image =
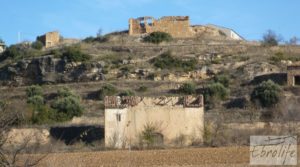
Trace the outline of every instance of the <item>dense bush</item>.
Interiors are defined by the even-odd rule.
[[[53,104],[52,103],[52,108],[56,110],[59,115],[62,119],[63,120],[69,120],[76,116],[81,116],[83,112],[83,108],[80,103],[80,101],[77,97],[73,96],[68,96],[66,97],[61,97],[57,98]]]
[[[280,100],[280,94],[281,90],[279,86],[277,84],[270,80],[263,82],[254,89],[251,95],[251,100],[252,102],[256,102],[258,101],[262,107],[271,107],[278,103]]]
[[[27,97],[40,96],[42,96],[43,92],[42,88],[38,85],[33,85],[29,87],[26,89],[26,91]]]
[[[146,43],[147,42],[158,44],[165,41],[166,42],[168,42],[172,40],[172,36],[170,34],[163,32],[153,32],[151,33],[143,39]]]
[[[118,92],[117,87],[116,89],[113,85],[107,84],[103,86],[102,87],[99,91],[98,94],[99,99],[102,100],[103,100],[105,96],[110,96],[114,95]]]
[[[72,46],[65,48],[65,50],[63,54],[63,57],[65,57],[69,60],[74,62],[78,62],[87,61],[91,59],[91,56],[87,54],[83,53],[80,46],[76,45],[77,46]]]
[[[43,55],[43,52],[39,50],[35,49],[32,49],[30,45],[26,43],[20,43],[22,44],[18,44],[12,45],[6,48],[6,49],[2,54],[0,60],[1,61],[6,59],[10,59],[14,61],[17,61],[21,59],[26,58],[34,57]]]
[[[38,107],[38,112],[32,115],[32,116],[31,120],[33,124],[48,124],[57,122],[56,113],[56,111],[46,105],[42,105]]]
[[[27,99],[27,103],[28,103],[32,113],[31,121],[35,124],[44,124],[71,120],[73,117],[77,116],[81,116],[83,112],[83,108],[80,103],[80,97],[76,95],[71,91],[67,88],[62,88],[57,91],[57,96],[51,106],[46,104],[44,99],[43,92],[42,88],[40,86],[34,85],[32,86],[31,86],[26,89]]]
[[[214,99],[225,100],[229,94],[229,91],[223,84],[219,83],[213,83],[209,85],[208,84],[207,90],[205,94],[206,98],[208,99],[212,98]]]
[[[151,60],[151,62],[155,67],[163,69],[181,69],[185,71],[189,71],[194,70],[197,63],[197,61],[193,59],[184,61],[173,57],[170,52],[166,52],[164,53],[158,57]]]
[[[72,96],[78,98],[80,98],[72,92],[69,88],[63,87],[64,88],[60,88],[57,92],[57,96],[60,98],[62,98]]]
[[[44,46],[42,42],[38,41],[36,41],[32,43],[31,46],[33,48],[39,50],[41,50],[43,47]]]
[[[3,58],[10,58],[14,60],[15,60],[19,59],[22,55],[21,56],[20,48],[16,45],[12,45],[7,48],[6,49],[2,54]]]
[[[51,107],[56,110],[56,112],[55,119],[58,121],[64,121],[69,120],[76,116],[81,116],[84,110],[80,103],[80,97],[74,94],[70,89],[66,88],[60,88],[57,93],[57,97],[53,103],[52,103]]]
[[[228,87],[229,87],[229,83],[230,81],[228,76],[223,74],[222,75],[218,75],[214,77],[214,81],[218,83],[221,83],[223,86]]]
[[[178,90],[178,93],[189,95],[194,94],[196,91],[196,86],[192,83],[184,83],[183,86],[182,84]]]
[[[27,99],[27,103],[32,104],[32,105],[37,107],[40,106],[44,105],[44,100],[43,96],[39,95],[36,95],[32,96]]]

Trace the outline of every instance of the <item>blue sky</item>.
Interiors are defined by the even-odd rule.
[[[8,44],[12,44],[18,42],[18,32],[21,32],[21,40],[35,40],[36,36],[52,30],[59,30],[64,37],[78,38],[82,38],[93,35],[101,28],[104,33],[119,30],[124,30],[128,28],[128,19],[132,17],[147,16],[153,16],[157,18],[170,15],[189,15],[192,24],[205,24],[210,23],[225,26],[233,29],[244,37],[249,40],[260,40],[262,35],[266,30],[271,29],[280,34],[287,40],[294,36],[300,37],[300,15],[299,10],[300,4],[300,0],[0,0],[0,37]]]

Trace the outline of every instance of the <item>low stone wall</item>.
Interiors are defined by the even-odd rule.
[[[18,147],[26,145],[27,146],[41,145],[45,145],[50,144],[50,134],[48,129],[27,128],[26,128],[13,128],[6,134],[7,138],[7,140],[4,146],[5,147]]]

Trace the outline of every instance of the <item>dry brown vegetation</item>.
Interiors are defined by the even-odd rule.
[[[160,150],[134,151],[129,151],[125,150],[119,151],[90,152],[72,153],[58,153],[50,154],[37,166],[50,166],[48,167],[57,166],[71,167],[78,166],[96,167],[101,166],[125,166],[129,167],[144,166],[191,166],[214,167],[244,167],[249,166],[249,147],[222,147],[220,148],[196,148]],[[300,156],[298,153],[298,159]],[[298,149],[300,148],[298,145]]]

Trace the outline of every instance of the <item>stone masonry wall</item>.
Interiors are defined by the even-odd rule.
[[[55,31],[53,32],[49,32],[44,35],[37,37],[37,40],[41,41],[44,45],[46,49],[47,48],[52,47],[58,45],[60,41],[60,37],[59,32]]]
[[[138,145],[141,141],[141,134],[147,125],[155,126],[156,130],[155,132],[163,137],[163,144],[166,146],[172,146],[177,145],[178,140],[183,140],[179,142],[184,145],[190,145],[194,142],[202,141],[204,122],[204,118],[203,97],[201,96],[194,97],[190,96],[182,97],[152,97],[154,98],[146,97],[113,97],[105,97],[105,143],[107,147],[125,148]]]
[[[189,16],[171,16],[169,17],[164,17],[158,20],[153,19],[155,18],[150,17],[146,17],[135,19],[130,19],[129,22],[129,35],[139,35],[158,31],[165,32],[171,34],[173,37],[178,38],[186,38],[191,37],[193,36],[192,29],[190,26]]]

